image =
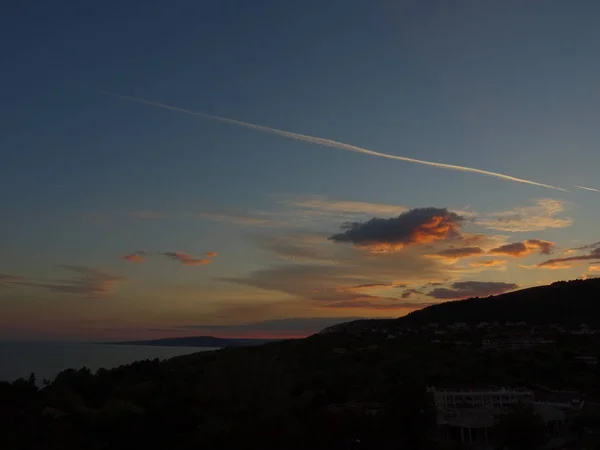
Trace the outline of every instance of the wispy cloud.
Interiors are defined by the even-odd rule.
[[[163,255],[173,260],[177,261],[186,266],[197,266],[209,264],[213,261],[210,259],[201,259],[193,257],[191,255],[181,252],[164,252]]]
[[[537,201],[535,206],[520,207],[509,210],[491,213],[477,219],[475,223],[490,229],[508,232],[523,232],[540,231],[552,228],[564,228],[569,226],[573,223],[571,218],[561,218],[556,216],[564,211],[565,205],[563,201],[552,199],[542,199]]]
[[[0,273],[0,288],[11,288],[15,287],[15,284],[24,279],[22,276],[13,275],[9,274],[4,274]]]
[[[241,213],[215,212],[197,212],[189,214],[189,216],[201,219],[215,221],[225,222],[242,225],[257,226],[280,226],[282,223],[273,219],[272,217],[266,217],[266,215]]]
[[[591,250],[588,254],[584,255],[562,258],[557,258],[548,260],[541,263],[536,266],[540,268],[555,269],[566,269],[572,267],[573,264],[584,261],[589,261],[600,262],[600,247]]]
[[[325,224],[329,224],[334,221],[358,219],[368,215],[397,215],[407,210],[405,206],[348,200],[334,199],[319,195],[283,197],[277,194],[277,200],[274,208],[266,210],[249,212],[219,211],[202,211],[185,215],[205,220],[225,222],[230,224],[261,228],[292,228],[321,226]]]
[[[377,290],[385,289],[406,287],[406,285],[401,283],[400,284],[396,283],[367,283],[363,284],[351,286],[347,286],[335,288],[336,291],[341,292],[361,292]]]
[[[281,201],[281,203],[297,208],[315,211],[319,211],[328,214],[340,214],[344,215],[363,214],[382,216],[395,216],[407,210],[405,206],[397,205],[376,203],[333,199],[320,195],[313,195],[315,196],[301,197]]]
[[[464,166],[433,162],[402,156],[383,153],[352,145],[328,139],[281,130],[274,128],[250,123],[242,121],[189,110],[154,101],[147,100],[135,97],[121,95],[107,92],[95,91],[100,94],[131,101],[155,107],[217,121],[287,138],[301,141],[326,147],[370,155],[383,158],[424,165],[438,168],[479,174],[514,182],[528,184],[555,190],[566,191],[565,189],[551,185],[500,173]]]
[[[359,309],[364,310],[364,309],[382,311],[384,310],[390,312],[397,310],[403,310],[401,311],[420,309],[438,303],[436,302],[405,302],[398,301],[391,303],[378,303],[367,300],[355,300],[351,301],[343,301],[333,302],[326,305],[329,308]]]
[[[120,258],[126,261],[136,263],[143,263],[148,256],[157,255],[165,256],[172,260],[177,261],[187,266],[198,266],[212,263],[212,258],[215,258],[219,254],[213,251],[204,253],[205,258],[196,258],[186,253],[178,251],[162,252],[157,252],[137,251],[120,257]]]
[[[600,192],[600,190],[598,189],[582,186],[575,185],[574,187],[585,190],[595,192]]]
[[[488,260],[484,260],[471,262],[469,265],[472,267],[477,268],[492,268],[505,267],[508,261],[504,260],[494,259],[490,259]]]
[[[600,242],[594,242],[594,243],[582,246],[572,249],[570,250],[575,251],[579,251],[593,249],[600,247]]]
[[[171,328],[170,331],[192,330],[219,336],[236,337],[304,337],[318,332],[327,327],[341,323],[365,318],[361,316],[344,316],[342,317],[295,317],[275,319],[271,319],[262,321],[238,324],[189,324]]]
[[[129,262],[138,263],[142,263],[146,260],[145,259],[146,252],[142,251],[136,251],[136,252],[122,256],[121,259],[122,259]]]
[[[14,287],[19,286],[43,289],[53,292],[68,294],[77,294],[82,295],[88,298],[99,298],[111,293],[116,287],[120,283],[126,280],[126,278],[118,275],[112,274],[101,269],[86,266],[76,265],[60,265],[59,267],[67,272],[71,272],[74,276],[67,278],[47,278],[13,277],[8,282]]]
[[[145,210],[141,210],[143,211],[134,211],[129,213],[129,216],[132,217],[142,219],[159,219],[167,217],[167,213],[159,211]]]

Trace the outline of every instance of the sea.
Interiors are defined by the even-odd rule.
[[[100,368],[108,369],[141,360],[158,358],[162,360],[178,356],[204,351],[217,350],[216,348],[192,347],[170,347],[135,345],[116,345],[97,343],[59,342],[0,342],[0,381],[13,381],[21,377],[26,378],[33,372],[39,385],[45,379],[52,381],[58,373],[68,368],[79,369],[87,366],[93,373]]]

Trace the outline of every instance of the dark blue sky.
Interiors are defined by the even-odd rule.
[[[68,315],[72,329],[90,314],[77,289],[55,287],[69,277],[61,263],[111,273],[105,309],[96,328],[122,321],[124,330],[130,329],[129,319],[140,310],[149,311],[142,326],[154,328],[196,315],[196,322],[218,323],[222,306],[256,305],[248,321],[295,316],[399,315],[398,310],[358,306],[342,311],[326,307],[294,289],[268,288],[252,279],[257,269],[283,263],[262,238],[297,233],[335,233],[345,217],[336,216],[342,202],[359,202],[363,220],[386,210],[383,205],[397,205],[400,210],[431,206],[500,217],[568,214],[570,225],[513,231],[503,241],[540,238],[526,233],[544,231],[542,237],[565,246],[595,240],[598,194],[572,185],[598,188],[600,89],[600,31],[597,25],[600,4],[590,1],[501,2],[356,0],[300,1],[130,1],[129,2],[13,1],[0,16],[0,149],[2,153],[0,203],[5,220],[0,221],[0,274],[23,277],[29,281],[1,295],[0,312],[24,323],[14,334],[24,333],[37,323],[24,312],[37,304],[45,314]],[[451,171],[329,149],[99,94],[107,91],[304,134],[331,139],[390,154],[493,171],[566,188],[566,193],[463,172]],[[183,269],[168,259],[147,258],[146,264],[130,265],[118,258],[137,250],[151,252],[220,253],[213,263]],[[459,275],[529,284],[550,279],[548,271],[539,274],[510,267],[505,271]],[[320,197],[319,214],[298,213],[299,204]],[[160,284],[164,292],[151,300],[152,283]],[[580,267],[551,277],[580,276]],[[271,220],[268,231],[249,219]],[[172,286],[185,286],[187,294],[173,294]],[[177,308],[164,299],[180,295]],[[366,270],[365,283],[380,272]],[[239,324],[243,317],[233,311],[231,321]]]

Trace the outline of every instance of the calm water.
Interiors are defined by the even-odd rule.
[[[61,371],[70,368],[78,369],[86,366],[93,372],[100,368],[112,368],[139,360],[159,358],[164,359],[201,351],[214,350],[213,348],[189,347],[168,347],[125,345],[111,345],[88,343],[66,343],[0,342],[0,381],[12,381],[20,377],[28,377],[30,373],[34,372],[39,383],[45,378],[51,380]]]

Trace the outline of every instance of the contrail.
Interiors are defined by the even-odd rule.
[[[506,180],[521,183],[567,192],[567,190],[562,188],[516,177],[505,174],[488,171],[480,169],[456,165],[427,161],[401,156],[383,153],[336,141],[292,132],[232,119],[189,110],[157,102],[129,96],[94,90],[97,93],[122,99],[136,102],[156,107],[235,125],[287,138],[306,142],[331,148],[335,148],[384,158],[425,165],[444,169],[481,174]]]
[[[600,190],[598,189],[590,188],[588,187],[575,185],[574,187],[581,189],[582,189],[594,192],[600,192]]]

